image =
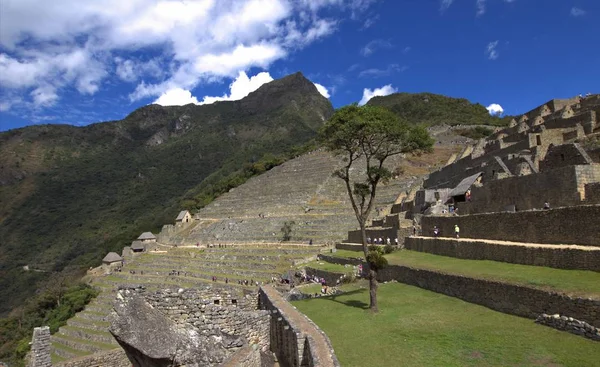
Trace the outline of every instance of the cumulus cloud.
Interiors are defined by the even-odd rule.
[[[571,16],[576,17],[582,16],[586,14],[586,11],[580,8],[576,7],[572,7],[570,13]]]
[[[494,103],[493,103],[486,107],[490,115],[498,116],[503,114],[504,112],[504,110],[501,105]]]
[[[490,60],[495,60],[499,57],[499,53],[496,48],[497,48],[499,42],[497,39],[496,41],[490,42],[487,46],[485,50],[485,53]]]
[[[397,92],[397,88],[393,88],[391,84],[389,84],[382,87],[373,89],[373,90],[366,88],[363,90],[363,94],[362,98],[358,103],[359,105],[363,105],[367,103],[371,98],[378,96],[386,96]]]
[[[189,91],[208,83],[236,77],[240,71],[256,67],[266,69],[274,62],[305,46],[336,31],[339,20],[331,18],[332,10],[344,12],[356,18],[370,6],[373,0],[226,0],[194,0],[186,1],[164,0],[100,0],[88,1],[66,0],[43,1],[39,0],[20,0],[3,3],[0,20],[0,82],[3,87],[0,97],[14,100],[2,102],[5,109],[20,98],[28,99],[27,103],[49,105],[56,102],[65,89],[74,88],[81,94],[96,94],[110,78],[137,84],[135,89],[129,96],[132,101],[150,97],[162,97],[169,92],[180,90]],[[152,59],[140,59],[141,55],[159,56]]]
[[[157,104],[164,106],[178,106],[190,104],[199,104],[198,99],[192,95],[192,94],[189,90],[185,90],[181,88],[173,88],[163,93],[158,99],[152,103]]]
[[[210,104],[219,101],[229,101],[242,99],[252,92],[258,89],[260,86],[273,80],[272,76],[267,72],[262,72],[249,78],[245,72],[241,71],[236,79],[229,86],[230,93],[219,97],[217,96],[205,96],[199,104]]]
[[[314,83],[315,86],[321,95],[322,95],[326,98],[330,98],[330,95],[328,89],[322,85],[317,83]]]

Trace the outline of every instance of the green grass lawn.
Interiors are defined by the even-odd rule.
[[[473,260],[461,259],[408,250],[402,250],[385,255],[390,264],[403,265],[424,269],[437,270],[448,273],[499,281],[539,288],[564,293],[571,295],[589,297],[600,299],[600,272],[577,270],[567,270],[536,266],[523,265],[484,260]],[[339,250],[331,256],[344,258],[353,257],[362,257],[362,252]]]
[[[483,260],[467,260],[407,250],[395,252],[386,256],[390,264],[404,265],[426,269],[439,270],[445,272],[486,279],[502,281],[566,293],[572,295],[587,296],[600,299],[600,272],[576,270],[567,270],[525,265]]]
[[[344,286],[350,292],[340,295],[293,302],[294,306],[313,320],[330,338],[338,358],[344,367],[411,366],[566,366],[583,367],[600,366],[600,344],[577,336],[535,324],[532,320],[504,314],[454,298],[399,283],[381,284],[378,294],[380,313],[375,315],[366,310],[369,301],[368,290],[356,284]]]

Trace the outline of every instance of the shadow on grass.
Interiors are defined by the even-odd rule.
[[[369,308],[368,304],[362,301],[356,299],[352,299],[345,301],[343,301],[336,299],[340,296],[347,296],[356,294],[361,293],[365,291],[365,289],[356,289],[354,290],[335,295],[325,297],[321,297],[323,298],[337,303],[343,304],[347,306],[358,308],[365,310]]]

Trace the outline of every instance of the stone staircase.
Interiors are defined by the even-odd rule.
[[[74,358],[112,349],[120,348],[108,330],[109,324],[108,317],[112,309],[112,303],[119,286],[143,286],[150,290],[170,288],[188,288],[210,285],[217,288],[234,289],[241,291],[256,289],[252,282],[269,283],[272,277],[278,277],[296,263],[316,258],[317,254],[325,250],[325,247],[301,245],[260,244],[250,245],[206,248],[188,247],[173,248],[165,252],[154,252],[137,254],[123,266],[122,270],[106,276],[94,278],[91,284],[101,291],[97,297],[71,319],[52,336],[52,359],[54,364]],[[238,283],[246,280],[250,282],[248,286]]]
[[[344,239],[348,230],[357,227],[356,219],[347,196],[345,185],[341,179],[331,176],[341,163],[339,159],[324,151],[315,151],[284,163],[221,196],[198,213],[194,225],[170,236],[166,242],[173,244],[190,244],[257,242],[276,242],[282,238],[281,229],[285,222],[294,222],[291,235],[293,241],[306,243],[312,239],[314,243],[324,243]],[[417,178],[405,178],[393,179],[385,185],[379,185],[376,207],[388,208],[392,205],[400,193],[409,188]],[[393,169],[406,162],[400,156],[389,159],[388,168]],[[359,164],[353,169],[357,172],[365,169],[364,165]]]

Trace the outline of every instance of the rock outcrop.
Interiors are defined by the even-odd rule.
[[[188,367],[213,366],[218,366],[228,359],[236,350],[244,345],[243,340],[238,337],[226,334],[215,328],[208,328],[201,330],[190,325],[178,325],[146,302],[143,297],[127,290],[120,292],[114,306],[115,313],[109,330],[124,350],[135,367],[165,367],[184,366]]]

